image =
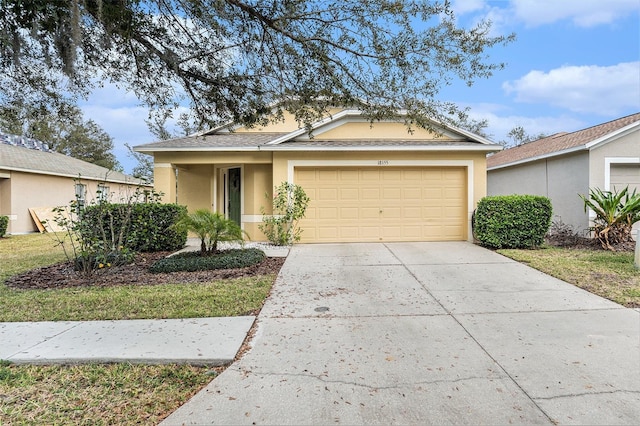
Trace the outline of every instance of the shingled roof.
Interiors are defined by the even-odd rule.
[[[571,133],[559,133],[493,154],[487,158],[487,166],[488,170],[527,162],[581,150],[587,150],[593,145],[606,140],[631,127],[640,127],[640,112],[631,115]]]
[[[0,140],[0,170],[16,171],[76,178],[79,177],[87,179],[118,183],[138,183],[138,179],[103,167],[55,152],[36,149],[23,146],[16,146]]]
[[[306,129],[299,128],[290,132],[266,132],[255,130],[235,133],[225,126],[197,135],[135,146],[133,151],[149,153],[164,151],[280,151],[317,150],[327,151],[338,150],[441,150],[496,151],[503,148],[486,139],[462,129],[444,125],[434,122],[434,126],[441,129],[447,136],[446,140],[437,136],[426,139],[352,139],[326,140],[310,139]],[[324,127],[328,128],[342,121],[355,120],[363,120],[361,110],[344,110],[332,116],[320,120],[312,126],[315,132]]]

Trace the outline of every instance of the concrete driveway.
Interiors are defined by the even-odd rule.
[[[251,351],[166,420],[164,424],[479,424],[537,423],[584,424],[638,424],[640,420],[640,312],[628,309],[472,244],[455,241],[451,243],[414,243],[303,245],[294,246],[259,317],[259,325]]]

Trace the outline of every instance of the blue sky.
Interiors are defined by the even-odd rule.
[[[507,46],[494,48],[490,53],[492,62],[507,62],[506,69],[485,80],[478,80],[471,88],[461,83],[441,89],[440,98],[470,108],[470,117],[489,120],[488,132],[494,141],[502,141],[513,127],[522,126],[529,134],[569,132],[592,126],[640,111],[640,0],[453,0],[452,4],[461,25],[470,26],[482,19],[491,19],[495,35],[516,32],[517,40]],[[109,85],[97,90],[81,105],[86,118],[93,119],[114,138],[116,156],[128,173],[136,164],[129,158],[124,144],[136,145],[154,141],[146,126],[147,109],[139,105],[136,97]]]

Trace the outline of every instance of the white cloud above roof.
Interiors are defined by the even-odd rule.
[[[640,61],[616,64],[611,66],[588,65],[578,66],[563,66],[546,72],[538,70],[533,70],[517,80],[504,82],[502,88],[508,94],[514,94],[516,102],[535,103],[547,103],[576,112],[601,114],[602,115],[615,115],[627,108],[633,108],[640,111]]]
[[[479,0],[455,0],[451,5],[457,16],[474,13],[480,13],[482,18],[492,21],[496,30],[504,26],[523,24],[528,27],[536,27],[551,24],[565,20],[571,21],[576,27],[587,28],[611,24],[617,20],[633,14],[638,15],[640,7],[638,0],[511,0],[507,2],[503,1]]]
[[[577,27],[591,27],[599,25],[612,23],[619,18],[632,14],[638,14],[639,6],[638,0],[517,0],[512,0],[510,9],[519,20],[530,26],[536,26],[553,23],[562,20],[571,20]]]

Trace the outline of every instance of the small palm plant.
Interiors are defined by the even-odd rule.
[[[634,224],[640,220],[640,194],[636,194],[635,189],[631,194],[627,186],[620,191],[603,191],[597,188],[591,189],[589,199],[586,196],[580,195],[584,202],[585,211],[590,207],[596,215],[592,229],[599,242],[604,249],[614,250],[613,245],[624,242],[632,241],[631,231]]]
[[[201,254],[214,253],[218,253],[218,243],[225,241],[242,241],[245,234],[237,223],[230,219],[226,218],[222,214],[204,209],[199,209],[192,213],[184,215],[176,224],[177,229],[185,229],[193,233],[200,239],[201,243],[200,248]]]

